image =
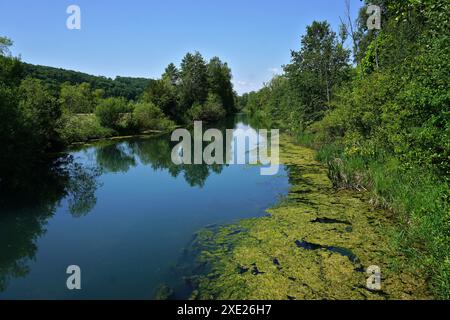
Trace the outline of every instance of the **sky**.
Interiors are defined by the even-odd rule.
[[[345,0],[114,0],[0,0],[0,36],[6,36],[14,40],[13,55],[20,55],[24,62],[63,68],[107,77],[126,76],[152,78],[159,78],[168,64],[172,62],[178,66],[186,52],[199,51],[207,60],[217,55],[232,68],[234,88],[239,94],[259,89],[276,74],[281,73],[283,65],[289,63],[291,50],[299,50],[301,37],[307,26],[315,20],[327,20],[337,32],[340,18],[345,16]],[[81,30],[70,30],[65,26],[69,16],[66,12],[69,5],[78,5],[81,10]],[[351,0],[352,14],[355,18],[362,1]]]

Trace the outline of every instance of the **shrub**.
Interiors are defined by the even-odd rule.
[[[64,110],[68,111],[72,113],[91,113],[94,111],[95,97],[94,93],[92,92],[91,87],[89,83],[83,83],[79,85],[72,85],[68,83],[64,83],[61,88],[59,101]]]
[[[163,130],[175,125],[174,123],[166,118],[162,111],[157,106],[150,102],[142,102],[134,105],[133,118],[139,130]]]
[[[123,119],[124,115],[131,112],[131,107],[124,98],[108,98],[101,101],[95,110],[95,114],[98,118],[102,126],[120,131],[124,130],[124,123]]]
[[[85,142],[94,139],[106,138],[114,135],[115,134],[114,130],[107,128],[103,127],[96,116],[92,114],[88,115],[75,115],[65,114],[62,121],[63,123],[62,128],[58,131],[63,141],[68,144],[76,142]]]

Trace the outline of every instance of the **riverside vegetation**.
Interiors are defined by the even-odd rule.
[[[239,102],[240,107],[267,125],[283,128],[301,144],[317,149],[317,158],[328,166],[330,179],[336,189],[352,189],[365,192],[374,207],[384,209],[396,226],[388,235],[390,244],[400,258],[395,260],[400,271],[420,270],[436,298],[450,299],[450,260],[449,159],[450,123],[448,70],[450,66],[449,3],[444,0],[410,0],[406,1],[378,0],[369,2],[382,7],[382,30],[367,30],[367,11],[363,7],[355,24],[350,18],[344,19],[339,34],[334,33],[327,22],[313,22],[302,38],[300,51],[292,51],[292,62],[284,67],[284,74],[275,77],[260,91],[244,95]],[[346,38],[353,44],[353,65],[350,61],[351,51],[344,48]]]
[[[0,159],[0,179],[3,189],[13,189],[20,185],[21,177],[41,166],[57,161],[52,155],[70,144],[108,137],[167,131],[178,125],[187,125],[195,120],[215,121],[234,113],[236,96],[231,83],[231,71],[228,66],[215,56],[207,64],[199,52],[186,54],[179,70],[174,64],[170,64],[160,79],[156,80],[118,77],[114,80],[92,76],[78,72],[27,64],[10,55],[9,47],[14,43],[6,37],[0,37],[0,143],[5,149]],[[20,163],[27,165],[19,167]]]
[[[345,190],[336,190],[329,179],[326,167],[316,161],[314,151],[295,144],[286,136],[281,142],[281,161],[287,168],[291,189],[288,195],[276,206],[268,210],[269,217],[249,219],[230,225],[208,228],[197,233],[187,252],[188,256],[197,256],[189,281],[193,283],[195,289],[192,294],[191,299],[278,299],[282,300],[319,299],[422,299],[431,298],[420,270],[399,270],[397,265],[391,263],[393,259],[402,262],[406,259],[393,249],[386,234],[392,233],[393,227],[389,212],[373,207],[368,201],[368,195]],[[368,275],[364,272],[370,265],[377,265],[382,270],[382,291],[372,291],[365,287]]]
[[[292,51],[292,61],[262,89],[236,98],[231,82],[231,69],[217,57],[206,63],[199,53],[186,55],[180,67],[170,64],[160,80],[125,78],[107,79],[59,69],[27,65],[10,55],[8,49],[13,43],[7,38],[0,38],[0,141],[4,149],[0,161],[0,187],[3,192],[17,193],[24,188],[33,189],[34,185],[22,177],[44,171],[56,174],[52,167],[59,160],[54,154],[73,142],[152,131],[162,131],[197,120],[216,121],[240,109],[265,128],[282,128],[285,134],[281,148],[281,160],[287,167],[292,187],[288,196],[268,212],[270,216],[202,230],[197,234],[190,248],[197,257],[196,268],[189,279],[196,286],[191,298],[330,299],[392,299],[450,298],[449,122],[449,4],[447,0],[371,0],[370,4],[382,6],[382,30],[367,30],[367,13],[362,9],[355,24],[350,17],[344,18],[339,33],[334,32],[326,21],[311,23],[302,39],[300,51]],[[363,271],[370,265],[380,266],[382,273],[382,291],[372,292],[364,286],[367,275]],[[353,50],[345,48],[350,41]]]

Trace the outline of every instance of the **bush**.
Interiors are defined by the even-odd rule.
[[[91,87],[89,83],[83,83],[79,85],[72,85],[68,83],[64,83],[61,88],[59,101],[64,110],[68,111],[72,113],[76,113],[82,114],[91,113],[94,111],[95,97],[94,93],[92,92]]]
[[[150,102],[146,103],[142,102],[134,105],[133,118],[139,130],[164,130],[175,125],[173,122],[167,119],[163,113],[157,106]]]
[[[132,125],[124,120],[126,113],[131,113],[132,109],[131,107],[124,98],[108,98],[101,101],[95,110],[95,114],[99,120],[101,125],[105,127],[120,131],[125,130],[129,128],[123,128],[127,125]]]
[[[62,128],[58,131],[63,141],[68,144],[78,142],[84,142],[88,141],[92,139],[98,139],[110,137],[116,134],[114,130],[103,127],[96,116],[92,114],[88,115],[73,115],[65,114],[62,121],[63,123]]]

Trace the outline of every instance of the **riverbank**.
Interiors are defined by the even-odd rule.
[[[277,205],[268,210],[269,217],[243,220],[236,224],[202,230],[196,236],[190,248],[197,257],[197,265],[207,270],[204,274],[191,277],[196,289],[192,295],[193,299],[407,299],[423,299],[432,298],[423,277],[418,270],[403,270],[398,267],[405,264],[405,258],[393,249],[391,236],[396,227],[389,211],[377,209],[372,206],[366,193],[334,189],[328,175],[327,167],[315,160],[315,151],[294,144],[284,136],[281,142],[281,161],[287,168],[292,186],[288,196]],[[365,271],[369,266],[378,266],[382,272],[381,291],[373,291],[366,288],[367,275]]]
[[[179,127],[173,127],[173,128],[166,130],[151,130],[142,132],[137,134],[127,135],[119,135],[101,138],[90,139],[86,141],[74,142],[69,145],[69,149],[70,147],[81,146],[86,146],[97,143],[112,141],[118,141],[131,139],[136,138],[143,139],[148,138],[152,138],[164,135],[169,133]]]

